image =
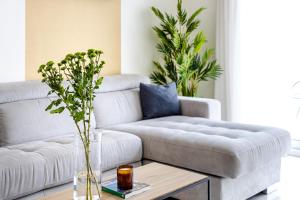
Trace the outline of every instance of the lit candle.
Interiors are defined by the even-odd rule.
[[[133,167],[130,165],[121,165],[123,166],[119,166],[117,170],[117,178],[118,188],[122,190],[127,190],[132,189],[133,185]]]

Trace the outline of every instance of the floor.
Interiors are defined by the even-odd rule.
[[[267,195],[265,195],[261,194],[248,200],[300,200],[300,157],[290,156],[283,158],[282,165],[282,167],[281,182],[279,183],[278,190]]]

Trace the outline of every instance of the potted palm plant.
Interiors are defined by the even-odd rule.
[[[101,180],[101,132],[95,132],[91,123],[91,118],[93,110],[93,101],[95,97],[95,92],[101,84],[103,79],[99,74],[105,63],[101,58],[102,52],[101,50],[90,49],[86,52],[78,52],[73,54],[69,54],[60,62],[56,64],[52,61],[50,61],[40,66],[38,71],[42,76],[42,82],[46,83],[50,89],[48,95],[54,94],[50,104],[46,109],[46,111],[50,111],[51,114],[57,114],[61,113],[65,110],[68,110],[70,115],[74,121],[77,131],[75,139],[75,164],[74,187],[74,199],[80,199],[91,200],[100,199],[100,192],[101,188],[99,184]]]
[[[157,45],[157,50],[162,54],[163,64],[154,60],[155,69],[150,77],[154,83],[164,85],[170,82],[175,82],[177,87],[178,93],[184,96],[195,96],[198,90],[199,82],[211,79],[215,79],[221,75],[221,69],[214,57],[214,49],[203,49],[204,45],[207,41],[203,31],[201,31],[194,33],[199,28],[200,20],[196,18],[206,9],[202,7],[198,9],[189,17],[187,11],[182,8],[182,0],[178,0],[177,7],[177,17],[170,14],[161,12],[158,8],[152,7],[152,11],[159,19],[161,21],[160,26],[152,27],[158,37],[159,41]]]

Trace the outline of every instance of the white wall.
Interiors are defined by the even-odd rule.
[[[168,12],[176,13],[176,0],[121,0],[121,22],[122,26],[121,30],[121,73],[129,73],[150,74],[153,69],[152,61],[158,59],[159,55],[155,47],[157,40],[156,36],[152,30],[152,26],[156,25],[160,22],[153,15],[150,9],[151,5]],[[216,0],[183,0],[184,6],[190,14],[197,8],[203,6],[207,8],[200,16],[202,21],[201,29],[203,29],[208,41],[208,47],[215,48],[216,4]],[[202,83],[199,94],[203,97],[213,97],[214,89],[214,84],[212,80],[211,82]]]
[[[4,82],[17,81],[25,80],[25,0],[0,0],[0,82]]]

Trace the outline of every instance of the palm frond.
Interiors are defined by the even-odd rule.
[[[167,36],[168,36],[172,37],[174,34],[176,30],[176,24],[174,25],[168,22],[161,24],[162,30],[166,35]]]
[[[156,61],[153,62],[155,66],[157,71],[161,73],[162,75],[166,76],[167,74],[166,69],[165,71],[165,67],[164,69],[159,62],[154,62]]]
[[[209,79],[214,80],[221,75],[222,71],[221,67],[217,64],[216,60],[212,60],[214,61],[209,62],[202,72],[201,71],[201,76],[198,77],[198,80],[201,81],[208,81]]]
[[[157,49],[160,50],[164,49],[167,50],[173,48],[173,43],[172,38],[169,38],[163,30],[162,30],[158,27],[153,27],[153,29],[156,33],[160,40],[159,45],[157,45]],[[166,51],[162,51],[163,54]],[[161,48],[162,47],[164,48]]]
[[[177,16],[180,24],[183,25],[186,23],[187,19],[187,14],[186,10],[183,10],[182,7],[182,0],[178,0],[177,7]]]
[[[196,54],[193,58],[190,66],[190,70],[194,71],[195,70],[199,71],[200,69],[201,71],[202,66],[200,65],[202,65],[201,61],[201,57],[200,54]]]
[[[172,54],[172,48],[170,48],[170,46],[165,44],[161,42],[162,43],[158,43],[156,46],[157,49],[160,53],[169,55],[170,57]]]
[[[211,57],[212,59],[212,57],[214,53],[214,49],[206,49],[205,52],[204,52],[202,57],[204,57],[201,59],[205,60],[209,60]]]
[[[175,32],[173,36],[173,44],[175,48],[175,49],[179,49],[181,46],[181,38],[179,33],[177,32]]]
[[[186,33],[189,35],[190,34],[198,28],[200,24],[200,20],[197,20],[193,21],[190,25],[186,27]]]
[[[168,78],[172,81],[175,82],[179,81],[178,80],[178,73],[176,65],[173,60],[171,60],[164,58],[166,59],[164,59],[166,63],[165,62],[164,68],[166,69]]]
[[[196,54],[200,52],[203,45],[206,43],[206,39],[202,31],[200,32],[196,35],[193,43],[194,49],[194,53],[196,53]]]
[[[151,81],[156,84],[160,85],[164,85],[168,83],[166,78],[165,75],[157,71],[154,71],[150,76]]]
[[[160,10],[154,7],[151,7],[152,12],[162,21],[166,20],[165,19],[164,16]]]
[[[153,28],[153,29],[162,42],[168,43],[169,41],[170,43],[170,40],[166,34],[163,30],[156,26],[154,27]]]
[[[174,26],[176,25],[178,21],[174,16],[170,15],[167,13],[165,13],[166,17],[166,22],[167,22]]]
[[[187,21],[187,26],[190,26],[191,23],[194,22],[195,18],[205,10],[207,8],[202,7],[198,9],[190,16],[190,17]]]

